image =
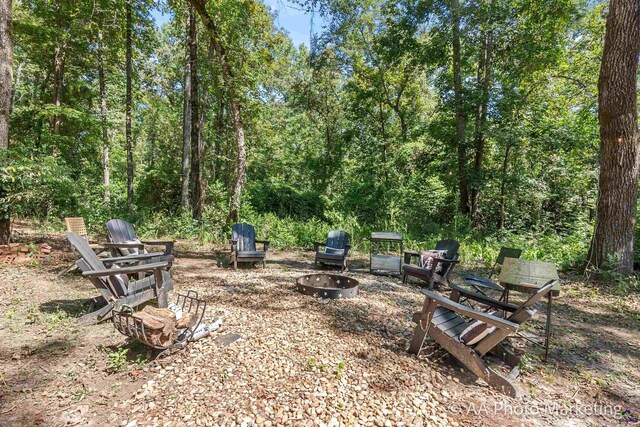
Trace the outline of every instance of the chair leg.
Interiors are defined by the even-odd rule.
[[[262,264],[264,270],[266,267],[266,260],[263,259]]]
[[[233,266],[234,270],[237,270],[237,259],[234,258],[233,262]]]

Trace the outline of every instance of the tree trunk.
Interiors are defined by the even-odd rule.
[[[56,47],[54,53],[54,61],[53,84],[54,85],[52,102],[57,108],[61,107],[64,79],[64,70],[66,58],[66,49],[67,43],[64,39],[61,44]],[[60,133],[61,120],[61,116],[56,112],[52,119],[51,124],[52,133],[56,135]]]
[[[200,129],[201,123],[199,99],[199,83],[197,69],[198,58],[197,43],[197,30],[195,13],[192,6],[189,9],[189,54],[191,90],[190,98],[191,122],[190,126],[191,138],[191,181],[193,188],[191,200],[193,219],[201,219],[204,206],[203,175],[202,171],[203,149]]]
[[[493,41],[491,30],[484,31],[481,53],[479,60],[477,84],[480,92],[480,96],[478,104],[476,108],[475,123],[475,133],[474,137],[475,147],[473,171],[473,182],[471,188],[471,198],[470,208],[472,220],[474,225],[478,225],[478,204],[482,179],[482,167],[484,158],[485,142],[485,131],[489,98],[490,94],[492,66]]]
[[[590,263],[597,268],[614,269],[625,276],[633,273],[639,162],[637,109],[637,82],[638,56],[640,52],[640,2],[636,0],[611,0],[606,25],[605,41],[598,84],[599,98],[600,145],[600,173],[596,223],[589,256]]]
[[[231,114],[234,126],[237,146],[236,177],[233,193],[227,218],[227,222],[236,222],[238,219],[242,192],[245,184],[246,162],[246,154],[244,136],[244,130],[240,102],[237,97],[234,86],[234,75],[232,67],[226,55],[226,49],[220,42],[217,26],[209,14],[206,9],[206,0],[188,0],[201,17],[206,28],[209,33],[211,48],[217,57],[221,67],[223,79],[227,87],[227,92],[231,109]]]
[[[469,189],[467,173],[467,150],[465,138],[465,123],[466,119],[464,110],[463,97],[463,90],[461,72],[461,62],[460,58],[461,54],[460,33],[460,9],[459,0],[452,0],[452,21],[453,53],[452,62],[454,85],[454,92],[456,135],[456,143],[458,158],[459,192],[460,197],[459,204],[461,213],[468,215],[470,211],[469,202]]]
[[[132,0],[127,0],[126,5],[126,89],[125,112],[125,123],[127,166],[127,202],[129,211],[133,210],[134,198],[134,189],[133,185],[134,177],[133,148],[132,119],[132,24]]]
[[[100,112],[101,125],[102,129],[103,151],[102,156],[103,178],[103,202],[105,206],[108,206],[110,202],[110,173],[108,129],[107,112],[106,83],[104,67],[104,49],[102,37],[102,33],[98,33],[99,43],[99,81],[100,103],[101,107]]]
[[[193,15],[193,8],[189,6],[189,16],[187,20],[186,32],[187,36],[187,51],[185,64],[184,85],[183,122],[183,139],[182,170],[181,203],[182,208],[187,209],[190,205],[190,184],[191,162],[191,60],[190,56],[192,39],[191,38],[191,18]]]
[[[510,155],[511,145],[507,145],[504,156],[503,160],[502,169],[502,175],[500,193],[500,203],[499,214],[497,224],[498,230],[503,231],[505,224],[505,217],[506,213],[505,210],[506,200],[506,185],[508,168],[508,164]]]
[[[9,136],[9,123],[11,110],[13,69],[12,10],[12,0],[2,0],[0,3],[0,150],[4,150],[8,149]],[[5,244],[9,243],[11,231],[10,224],[10,213],[8,203],[6,199],[7,192],[6,188],[0,187],[0,244]]]

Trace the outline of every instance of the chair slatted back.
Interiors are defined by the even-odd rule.
[[[501,247],[501,248],[497,257],[496,262],[497,265],[501,265],[504,263],[504,259],[507,258],[515,258],[517,259],[521,257],[522,251],[521,249],[510,248],[506,247]]]
[[[350,235],[346,231],[338,230],[331,230],[328,234],[326,245],[328,247],[338,249],[345,249],[348,244],[349,246],[350,239]]]
[[[102,270],[106,269],[104,263],[95,253],[91,248],[87,240],[72,232],[67,232],[66,236],[73,247],[81,257],[81,259],[75,262],[82,271],[89,271]],[[92,281],[97,288],[104,288],[115,294],[116,297],[121,295],[122,291],[117,290],[125,287],[128,280],[125,275],[121,275],[120,280],[114,277],[108,279],[104,278],[97,278]]]
[[[132,224],[126,221],[119,219],[113,219],[105,223],[108,231],[108,240],[113,243],[125,243],[139,240],[134,228]],[[138,248],[117,248],[114,255],[126,256],[129,255],[136,255],[140,252]],[[147,253],[147,251],[143,249],[142,253]]]
[[[238,251],[256,251],[255,236],[255,229],[253,225],[245,223],[239,223],[232,226],[232,239],[238,241],[237,245]]]
[[[455,259],[456,255],[457,255],[460,244],[457,240],[449,239],[447,240],[441,240],[436,243],[435,251],[436,250],[446,251],[445,258],[448,259]]]
[[[81,237],[88,240],[88,232],[85,223],[84,219],[81,217],[68,217],[64,219],[67,230],[67,232],[71,232],[76,234]]]
[[[535,314],[538,309],[538,304],[551,290],[557,284],[558,280],[551,280],[541,287],[524,302],[519,306],[517,310],[512,313],[507,319],[515,323],[521,324],[531,318]]]

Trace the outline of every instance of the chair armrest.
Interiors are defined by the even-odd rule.
[[[450,283],[449,286],[453,291],[458,292],[462,296],[493,308],[510,312],[515,312],[519,307],[515,305],[496,300],[478,292],[474,292],[473,290],[463,288],[463,287]]]
[[[165,255],[159,252],[157,253],[153,253],[133,255],[119,257],[103,258],[100,260],[104,263],[113,264],[118,264],[131,262],[138,261],[142,261]]]
[[[320,247],[326,246],[326,243],[320,242],[313,242],[314,247],[314,251],[317,252],[319,251]]]
[[[264,245],[264,251],[267,252],[270,244],[270,241],[266,240],[256,240],[255,243],[262,244]]]
[[[170,264],[167,262],[159,262],[156,263],[134,266],[120,268],[116,268],[101,270],[94,270],[81,273],[84,277],[92,278],[97,277],[113,276],[123,274],[130,274],[135,273],[152,271],[165,268]]]
[[[404,251],[404,262],[405,264],[409,264],[411,263],[411,259],[415,257],[417,258],[419,257],[419,253],[418,252],[410,251]]]
[[[165,248],[164,254],[171,255],[173,254],[174,241],[156,241],[144,240],[140,242],[142,243],[151,246],[164,246]]]
[[[100,246],[101,245],[108,248],[131,248],[143,250],[145,245],[143,244],[145,243],[122,243],[110,242],[106,242],[104,243],[100,243]]]
[[[435,301],[438,306],[442,306],[462,315],[473,319],[482,321],[486,323],[508,331],[514,332],[519,329],[519,325],[504,319],[479,311],[475,310],[463,305],[450,300],[432,291],[424,289],[421,292],[429,299]]]

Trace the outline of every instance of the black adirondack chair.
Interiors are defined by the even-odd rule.
[[[173,288],[173,282],[167,269],[169,265],[167,261],[138,265],[131,265],[136,262],[148,261],[154,254],[141,254],[124,257],[104,258],[99,258],[90,247],[88,241],[74,233],[68,231],[66,235],[69,241],[81,257],[76,263],[83,273],[94,285],[100,294],[99,302],[107,303],[104,307],[83,316],[77,321],[82,324],[93,324],[111,318],[113,309],[124,305],[135,307],[150,300],[157,300],[159,307],[167,307],[167,292]],[[138,280],[131,280],[128,275],[142,273],[147,272],[153,274]]]
[[[504,293],[504,288],[497,283],[491,280],[491,279],[497,271],[498,267],[503,265],[505,258],[520,258],[522,250],[512,248],[502,247],[488,277],[484,277],[467,274],[462,277],[465,284],[474,288],[479,292],[483,292],[483,290],[487,289]]]
[[[518,376],[519,357],[501,344],[505,339],[519,330],[522,324],[531,318],[537,310],[537,305],[552,289],[558,281],[554,279],[541,287],[522,304],[518,306],[483,297],[483,303],[508,314],[504,318],[481,311],[475,310],[458,302],[464,290],[454,290],[449,299],[429,290],[422,289],[425,299],[422,311],[414,314],[413,321],[417,323],[408,352],[419,355],[422,350],[427,336],[431,337],[476,375],[501,392],[512,397],[516,396],[516,389],[512,381]],[[491,331],[475,343],[469,346],[461,341],[461,333],[477,320],[485,323],[479,325],[483,332]],[[513,368],[506,378],[490,368],[482,358],[489,353],[496,355]]]
[[[317,268],[318,264],[334,266],[339,266],[342,272],[347,269],[347,258],[350,247],[350,235],[345,231],[337,230],[333,230],[329,232],[326,243],[314,242],[315,260],[315,267]]]
[[[119,219],[112,219],[106,223],[109,243],[105,244],[110,248],[112,256],[124,256],[142,254],[149,254],[145,246],[164,246],[164,253],[156,253],[153,262],[165,261],[172,262],[174,253],[174,241],[151,241],[147,240],[143,241],[139,239],[132,224],[126,221]]]
[[[238,263],[255,263],[262,262],[263,268],[265,268],[266,262],[266,255],[270,242],[263,240],[256,240],[255,235],[255,229],[253,225],[245,223],[240,223],[232,225],[232,236],[230,240],[231,247],[230,264],[233,264],[233,268],[237,269]],[[263,244],[263,250],[256,250],[256,243]]]
[[[425,282],[427,287],[432,291],[435,283],[446,285],[449,280],[449,276],[455,264],[459,263],[458,251],[460,244],[455,240],[450,239],[448,240],[442,240],[437,242],[435,250],[442,251],[446,251],[443,257],[434,258],[430,269],[415,264],[411,264],[411,260],[415,258],[419,259],[420,255],[418,252],[408,251],[404,251],[403,278],[403,283],[407,283],[409,277],[415,277]]]

